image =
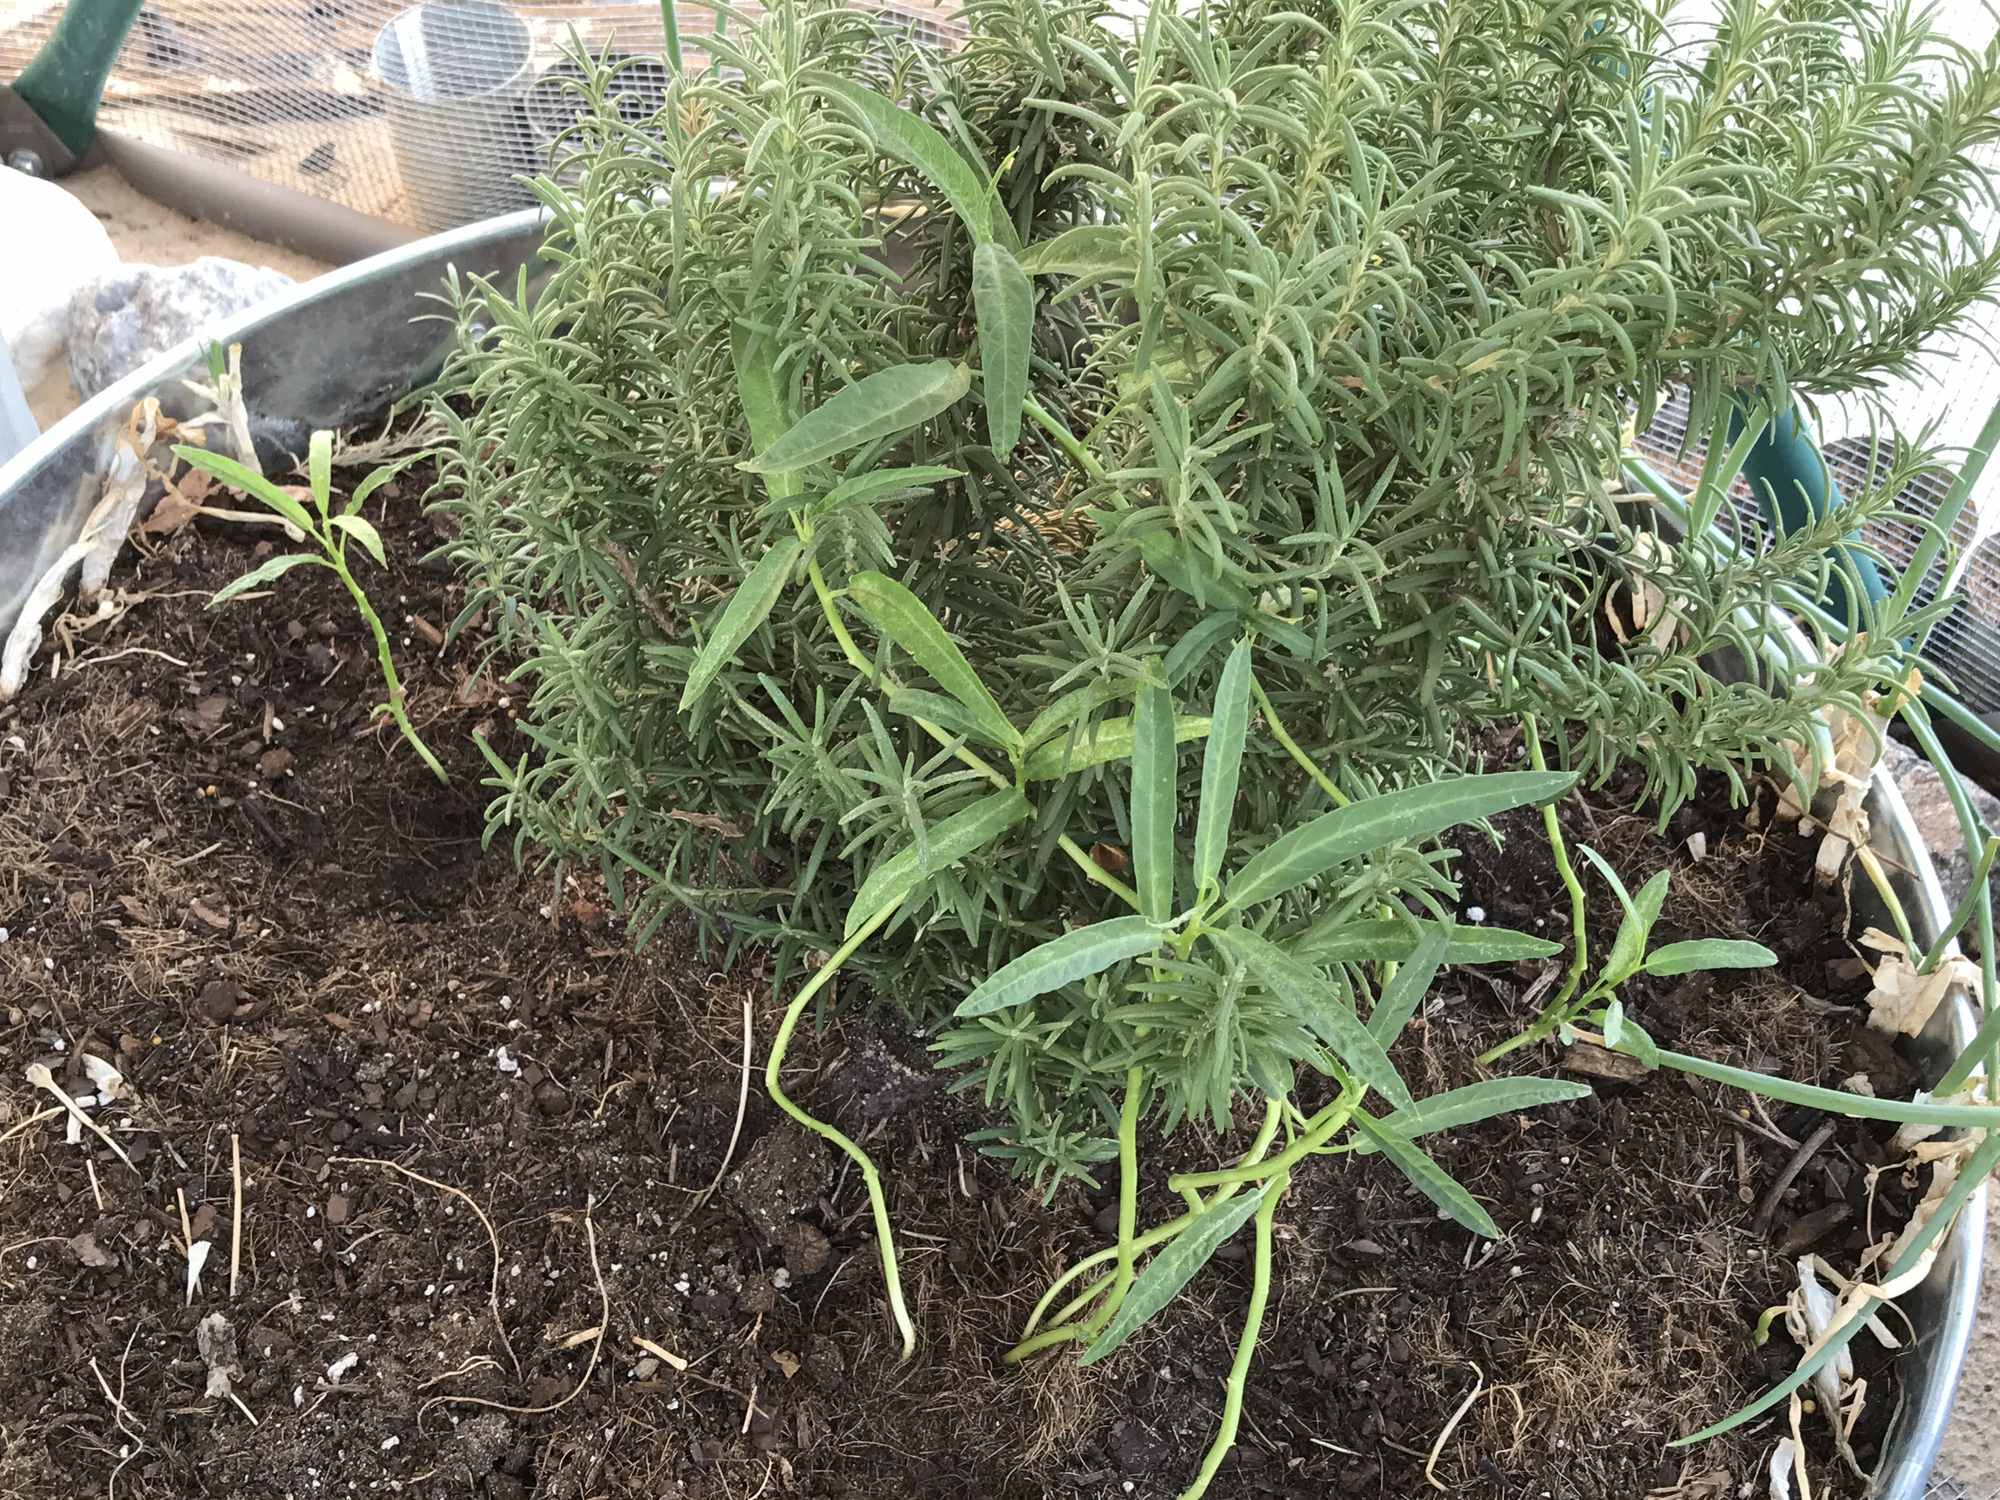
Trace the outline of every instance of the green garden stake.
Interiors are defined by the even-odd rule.
[[[1773,526],[1783,534],[1809,524],[1843,504],[1839,489],[1821,452],[1802,421],[1795,405],[1774,413],[1745,460],[1742,472]],[[1889,594],[1875,561],[1853,544],[1859,538],[1852,537],[1838,549],[1859,580],[1869,605],[1879,604]],[[1838,569],[1830,574],[1823,602],[1830,614],[1856,628],[1865,623],[1848,593],[1848,574]],[[1741,403],[1732,412],[1728,436],[1733,443],[1744,427]]]
[[[94,140],[97,112],[107,78],[140,9],[141,0],[71,0],[47,41],[13,84],[13,92],[29,105],[68,150],[80,157]]]

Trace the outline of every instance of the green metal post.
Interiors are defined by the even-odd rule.
[[[141,0],[70,0],[53,33],[12,86],[68,149],[81,156],[94,139],[96,117],[105,82],[141,6]]]

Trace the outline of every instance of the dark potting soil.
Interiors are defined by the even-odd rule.
[[[206,596],[267,552],[271,533],[202,521],[127,555],[110,619],[54,632],[58,661],[0,713],[0,1056],[0,1495],[650,1497],[1166,1497],[1187,1481],[1214,1429],[1249,1276],[1231,1245],[1163,1318],[1094,1370],[1056,1353],[1016,1370],[997,1361],[1050,1277],[1108,1241],[1115,1183],[1040,1200],[962,1142],[983,1120],[928,1072],[920,1045],[855,1009],[793,1048],[793,1093],[867,1144],[883,1167],[921,1349],[896,1360],[863,1190],[844,1160],[782,1122],[754,1078],[734,1153],[746,1007],[760,1064],[780,1009],[756,960],[720,974],[675,925],[638,955],[592,883],[522,876],[501,847],[481,857],[484,764],[470,737],[521,754],[506,686],[437,642],[457,603],[449,579],[414,562],[436,540],[409,478],[374,500],[395,566],[365,579],[393,626],[414,716],[453,776],[442,788],[370,711],[381,695],[366,634],[328,573],[295,571],[271,594],[208,611]],[[1668,1076],[1594,1082],[1596,1096],[1428,1142],[1507,1232],[1491,1246],[1442,1221],[1381,1159],[1321,1158],[1301,1170],[1278,1218],[1275,1283],[1236,1450],[1210,1492],[1219,1497],[1427,1494],[1426,1469],[1451,1492],[1498,1497],[1728,1497],[1760,1471],[1777,1423],[1684,1451],[1665,1445],[1753,1396],[1796,1358],[1782,1334],[1760,1351],[1748,1334],[1808,1245],[1847,1265],[1865,1238],[1881,1131],[1842,1126],[1779,1202],[1763,1201],[1815,1118]],[[1865,982],[1789,831],[1754,832],[1714,794],[1658,837],[1612,790],[1564,807],[1571,835],[1614,858],[1634,886],[1663,862],[1675,869],[1661,937],[1752,935],[1784,955],[1776,974],[1634,985],[1628,1006],[1663,1044],[1826,1083],[1865,1070],[1883,1093],[1911,1084],[1891,1052],[1853,1024]],[[1398,1053],[1419,1096],[1479,1077],[1471,1058],[1528,1022],[1537,967],[1448,971]],[[1464,900],[1494,922],[1566,938],[1566,908],[1533,817],[1506,819],[1507,847],[1465,839]],[[69,1145],[51,1096],[22,1077],[38,1061],[74,1096],[93,1092],[83,1053],[114,1062],[130,1093],[94,1111],[130,1163],[91,1136]],[[1172,1212],[1167,1171],[1222,1160],[1223,1145],[1189,1130],[1147,1152],[1146,1219]],[[1875,1389],[1855,1447],[1872,1460],[1895,1380],[1860,1351]],[[1896,1224],[1908,1197],[1892,1172],[1875,1195],[1875,1225]],[[1553,1047],[1506,1060],[1514,1072],[1563,1067]],[[191,1292],[184,1233],[209,1248]],[[1825,1460],[1823,1414],[1805,1426]]]

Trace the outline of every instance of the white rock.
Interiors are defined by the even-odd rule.
[[[12,356],[24,390],[30,391],[62,366],[70,297],[80,286],[119,264],[109,235],[88,208],[58,185],[0,166],[0,222],[11,230],[0,238],[0,331]]]

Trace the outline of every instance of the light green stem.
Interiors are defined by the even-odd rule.
[[[1253,1283],[1244,1326],[1239,1339],[1225,1389],[1225,1400],[1220,1427],[1192,1483],[1182,1493],[1180,1500],[1201,1500],[1234,1445],[1238,1431],[1247,1376],[1261,1332],[1270,1289],[1274,1214],[1290,1178],[1281,1176],[1260,1205],[1254,1219]]]
[[[1517,1049],[1538,1042],[1555,1033],[1563,1021],[1570,1018],[1570,1005],[1588,966],[1587,904],[1585,891],[1570,862],[1554,802],[1541,808],[1544,829],[1555,863],[1570,900],[1573,944],[1572,959],[1561,990],[1527,1030],[1475,1059],[1480,1066],[1486,1066]],[[1534,717],[1523,716],[1524,733],[1532,766],[1535,771],[1547,770]]]
[[[1975,904],[1974,915],[1979,950],[1980,1004],[1985,1016],[1974,1040],[1957,1058],[1936,1087],[1936,1096],[1943,1097],[1963,1089],[1974,1068],[1984,1063],[1990,1088],[2000,1075],[2000,978],[1996,978],[1995,935],[1991,899],[1981,899]],[[1967,850],[1979,847],[1988,832],[1967,797],[1955,767],[1939,741],[1924,706],[1905,698],[1899,709],[1926,757],[1937,771],[1958,820]]]
[[[1012,1363],[1038,1350],[1079,1335],[1082,1330],[1069,1322],[1112,1284],[1109,1277],[1096,1282],[1056,1313],[1051,1333],[1036,1336],[1034,1332],[1063,1288],[1090,1270],[1118,1256],[1117,1248],[1106,1248],[1077,1263],[1050,1285],[1032,1310],[1024,1330],[1024,1341],[1004,1357]],[[1190,1226],[1200,1213],[1220,1204],[1239,1190],[1239,1184],[1226,1187],[1204,1203],[1197,1197],[1189,1212],[1134,1239],[1133,1256],[1144,1253],[1173,1238]],[[1261,1159],[1274,1139],[1281,1120],[1281,1108],[1276,1100],[1270,1102],[1264,1124],[1238,1165],[1246,1165]]]
[[[386,630],[363,590],[346,567],[340,548],[328,537],[322,543],[328,553],[333,569],[341,580],[370,629],[376,645],[379,665],[384,677],[388,695],[387,709],[402,735],[441,783],[450,783],[446,771],[418,734],[404,708],[405,694],[395,667],[389,639]]]
[[[841,945],[794,997],[782,1018],[767,1062],[765,1080],[768,1094],[790,1118],[840,1149],[857,1164],[871,1204],[889,1306],[902,1339],[902,1358],[908,1359],[916,1348],[916,1335],[905,1305],[886,1200],[873,1159],[841,1131],[809,1114],[787,1096],[781,1083],[781,1068],[792,1037],[809,1002],[830,981],[849,957],[891,917],[893,906],[876,914]]]
[[[1290,735],[1265,691],[1253,674],[1251,678],[1251,689],[1269,728],[1274,736],[1291,757],[1328,796],[1337,807],[1345,807],[1350,800],[1339,788],[1301,748]]]
[[[1310,1155],[1347,1124],[1359,1102],[1360,1090],[1350,1083],[1337,1098],[1309,1121],[1306,1130],[1281,1153],[1264,1161],[1247,1161],[1234,1167],[1199,1173],[1176,1175],[1168,1180],[1172,1190],[1236,1187],[1265,1181],[1289,1170]]]
[[[1103,468],[1068,428],[1049,413],[1031,396],[1024,402],[1024,411],[1028,417],[1044,430],[1095,483],[1103,484],[1107,477]]]
[[[1944,950],[1972,920],[1980,903],[1990,904],[1991,898],[1988,883],[1996,857],[2000,852],[2000,839],[1989,835],[1976,860],[1968,888],[1932,946],[1923,953],[1919,967],[1922,973],[1934,972],[1944,956]]]
[[[1117,1264],[1109,1294],[1084,1326],[1093,1338],[1116,1312],[1134,1280],[1137,1184],[1138,1175],[1136,1129],[1144,1092],[1142,1067],[1134,1066],[1127,1070],[1119,1127],[1120,1181],[1118,1235],[1116,1250]]]
[[[670,70],[677,76],[683,72],[683,51],[674,0],[660,0],[664,35],[664,58]]]

